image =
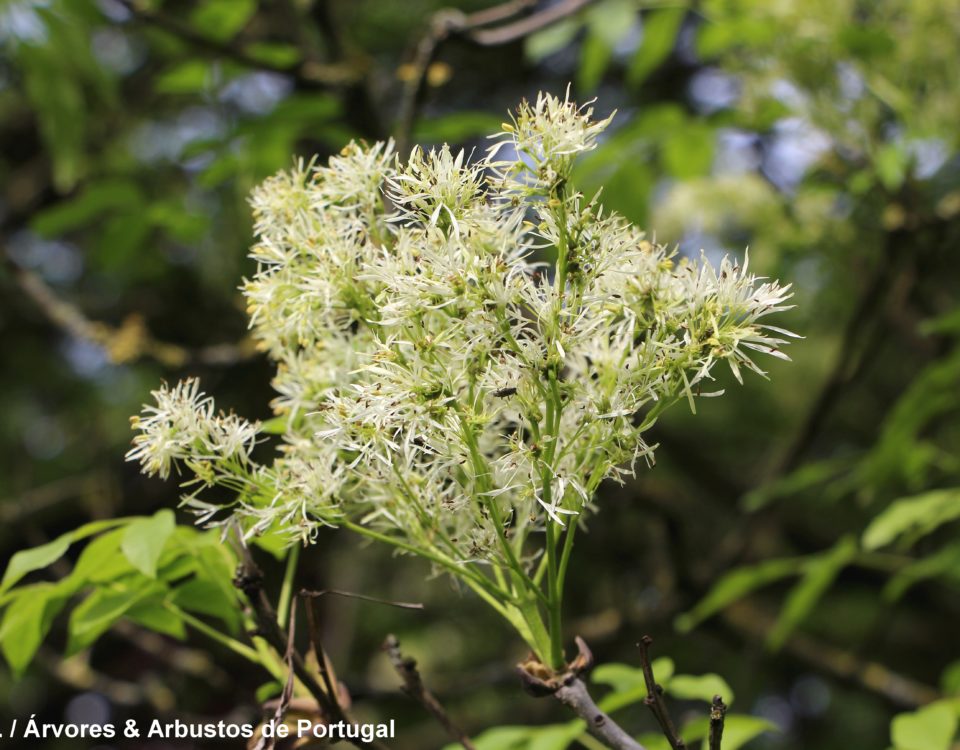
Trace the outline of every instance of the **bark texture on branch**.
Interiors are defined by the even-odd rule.
[[[585,683],[580,677],[576,678],[556,690],[554,696],[586,722],[588,731],[594,737],[615,750],[645,750],[644,746],[634,739],[604,712],[600,709],[589,694]]]

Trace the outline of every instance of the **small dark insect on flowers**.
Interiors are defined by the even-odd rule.
[[[492,396],[499,398],[503,398],[511,396],[517,393],[518,388],[514,387],[506,387],[493,391]]]

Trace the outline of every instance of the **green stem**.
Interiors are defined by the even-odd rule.
[[[557,546],[555,522],[548,518],[546,522],[546,553],[548,557],[548,607],[550,642],[550,666],[555,670],[563,669],[564,661],[561,613],[562,593],[560,589],[556,551]]]
[[[293,586],[301,548],[299,545],[295,545],[289,550],[278,606],[278,624],[282,630],[286,630],[288,622],[293,591]]]
[[[164,607],[181,619],[188,625],[251,662],[266,667],[260,655],[252,648],[228,636],[173,604],[165,601]]]
[[[499,587],[486,577],[455,561],[432,551],[420,548],[350,521],[342,521],[341,525],[345,528],[372,539],[386,543],[410,553],[429,560],[439,565],[472,586],[471,582],[486,590],[488,594],[497,600],[507,603],[516,603],[513,594]]]

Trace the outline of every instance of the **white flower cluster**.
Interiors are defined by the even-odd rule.
[[[413,150],[405,164],[396,159],[391,144],[350,145],[326,166],[303,165],[265,181],[253,194],[258,272],[244,287],[255,336],[277,365],[275,411],[283,443],[273,464],[257,465],[249,458],[258,427],[231,417],[217,417],[193,380],[155,393],[158,404],[134,422],[140,432],[129,455],[149,472],[167,476],[174,461],[187,462],[204,485],[225,483],[238,492],[234,512],[252,534],[277,526],[308,539],[319,525],[347,525],[436,560],[461,565],[480,561],[509,570],[530,570],[539,553],[529,535],[572,523],[590,507],[599,482],[631,472],[637,459],[653,460],[643,436],[666,406],[700,394],[715,364],[724,359],[739,381],[742,367],[761,372],[751,357],[758,352],[779,356],[786,332],[760,321],[785,306],[789,289],[748,275],[747,264],[724,260],[717,270],[702,259],[693,262],[647,240],[643,232],[575,190],[569,181],[574,157],[593,148],[607,121],[593,122],[590,110],[546,94],[532,104],[523,104],[485,157],[473,162],[462,152]],[[218,509],[193,494],[189,501],[206,513]]]

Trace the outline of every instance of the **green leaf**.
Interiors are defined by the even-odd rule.
[[[726,681],[718,675],[711,673],[697,676],[687,675],[675,675],[665,687],[666,692],[679,700],[701,700],[710,703],[715,695],[720,695],[727,705],[731,705],[734,698],[733,692]]]
[[[72,588],[61,582],[56,584],[48,583],[37,584],[19,589],[6,610],[0,629],[0,647],[13,673],[19,677],[30,663],[50,628],[55,617],[64,606],[73,592]]]
[[[899,570],[889,581],[884,589],[884,596],[887,601],[895,601],[914,585],[928,579],[938,577],[960,583],[960,542],[947,546],[932,554],[916,561]]]
[[[595,89],[602,79],[609,66],[615,46],[629,33],[636,22],[638,6],[635,0],[604,0],[589,7],[585,17],[588,32],[581,49],[577,78],[578,86],[582,92],[589,92]]]
[[[643,19],[643,35],[641,44],[630,63],[627,72],[627,81],[633,87],[639,87],[660,64],[669,56],[675,45],[677,35],[686,12],[684,8],[665,8],[647,13]]]
[[[708,174],[712,166],[714,153],[715,134],[712,128],[703,124],[690,121],[680,128],[672,129],[664,134],[661,151],[664,167],[670,175],[678,179],[687,179]]]
[[[848,25],[843,28],[837,36],[838,41],[843,45],[846,50],[855,56],[867,60],[888,55],[896,49],[896,42],[887,30],[877,27],[871,27],[860,25]]]
[[[588,7],[585,20],[591,34],[603,41],[609,47],[614,47],[630,33],[637,20],[639,4],[636,0],[603,0]]]
[[[181,63],[168,70],[157,77],[154,87],[158,93],[167,94],[193,94],[205,92],[210,88],[212,81],[211,75],[212,69],[210,63],[203,60],[193,59]]]
[[[647,697],[646,683],[641,668],[620,664],[606,664],[596,668],[590,677],[594,683],[609,685],[613,691],[599,700],[599,707],[609,714],[643,700]],[[668,657],[660,657],[651,664],[657,683],[666,688],[669,684],[674,672],[674,662]]]
[[[676,621],[676,627],[682,632],[687,632],[707,618],[755,590],[778,580],[801,573],[805,564],[805,558],[786,558],[766,561],[755,565],[738,568],[726,574],[692,610],[679,616]]]
[[[774,650],[778,650],[793,631],[807,616],[833,582],[840,571],[852,561],[858,552],[857,544],[853,537],[845,537],[827,552],[811,559],[806,563],[802,579],[791,591],[775,625],[768,635],[767,646]]]
[[[168,540],[175,530],[175,518],[173,512],[164,508],[151,517],[136,520],[128,526],[122,540],[121,549],[132,565],[149,578],[156,578],[157,564]]]
[[[5,572],[0,588],[0,592],[4,592],[25,575],[33,571],[44,568],[56,561],[66,553],[73,541],[73,533],[68,533],[38,547],[18,552],[12,557]]]
[[[108,212],[119,210],[132,211],[142,205],[142,194],[134,181],[123,179],[109,179],[93,183],[76,196],[60,202],[36,214],[31,221],[32,230],[45,237],[55,237],[84,227],[98,219]]]
[[[421,121],[414,130],[414,137],[418,143],[446,143],[455,144],[499,130],[502,119],[482,111],[461,111],[434,119]]]
[[[615,663],[601,665],[595,668],[591,675],[591,681],[597,684],[606,685],[617,693],[630,691],[638,687],[646,687],[642,669],[628,665]],[[651,666],[658,684],[667,685],[674,673],[674,662],[668,657],[661,657],[653,662]]]
[[[141,579],[115,589],[97,589],[75,608],[71,614],[68,630],[68,639],[67,654],[72,655],[89,646],[121,618],[138,605],[150,600],[161,598],[167,591],[166,586],[158,582]]]
[[[474,745],[477,750],[519,750],[525,746],[536,727],[506,726],[504,727],[496,727],[485,731],[473,738]],[[458,742],[444,746],[443,750],[462,750],[462,746]]]
[[[940,677],[940,684],[943,695],[960,697],[960,660],[953,662],[944,669]]]
[[[239,625],[240,609],[236,596],[229,596],[224,593],[221,586],[208,580],[194,579],[177,587],[174,591],[172,599],[173,603],[185,610],[218,618],[228,625],[228,629],[235,632]]]
[[[164,606],[163,602],[159,600],[153,600],[132,606],[126,613],[126,618],[156,632],[181,640],[186,639],[186,629],[182,620],[175,612]]]
[[[881,182],[888,191],[894,192],[900,188],[906,178],[909,159],[908,154],[901,148],[893,144],[886,144],[878,149],[874,157],[874,165]]]
[[[580,90],[587,92],[591,92],[598,86],[612,59],[612,49],[604,39],[590,32],[584,42],[581,49],[579,65],[577,73],[577,84]]]
[[[270,681],[259,686],[255,693],[255,698],[258,704],[262,704],[273,698],[277,697],[282,693],[283,687],[278,681]]]
[[[559,51],[571,43],[582,26],[582,21],[572,18],[568,18],[551,25],[527,37],[525,41],[524,51],[527,59],[534,63],[539,62],[550,55]]]
[[[649,732],[638,736],[636,739],[646,750],[671,750],[671,746],[662,733],[656,732]]]
[[[284,68],[291,68],[301,60],[301,53],[295,45],[277,42],[257,42],[247,46],[245,50],[248,55],[270,66]]]
[[[79,585],[90,583],[104,583],[112,581],[135,572],[134,568],[120,551],[120,546],[126,529],[121,528],[102,534],[88,543],[80,555],[70,577]]]
[[[947,701],[936,701],[913,712],[897,715],[891,722],[891,738],[897,750],[949,750],[958,726],[957,710]]]
[[[530,739],[525,750],[564,750],[580,736],[585,732],[585,725],[583,721],[576,720],[565,724],[540,727],[532,731]]]
[[[38,547],[18,552],[12,556],[0,584],[0,594],[5,593],[25,575],[36,570],[46,567],[54,562],[65,554],[71,544],[82,539],[115,526],[127,523],[129,519],[112,519],[103,521],[97,521],[86,524],[47,543]]]
[[[239,31],[245,27],[257,10],[257,0],[205,0],[191,13],[191,22],[196,29],[211,38],[218,41],[226,41],[234,37]]]
[[[960,489],[947,489],[933,491],[895,501],[870,523],[863,535],[862,542],[866,549],[874,550],[884,546],[909,533],[914,541],[918,538],[927,534],[944,524],[960,518]]]
[[[746,494],[741,501],[741,507],[748,512],[753,512],[766,506],[775,500],[796,495],[828,482],[850,468],[853,459],[846,457],[840,457],[806,463],[787,475],[759,487]]]

